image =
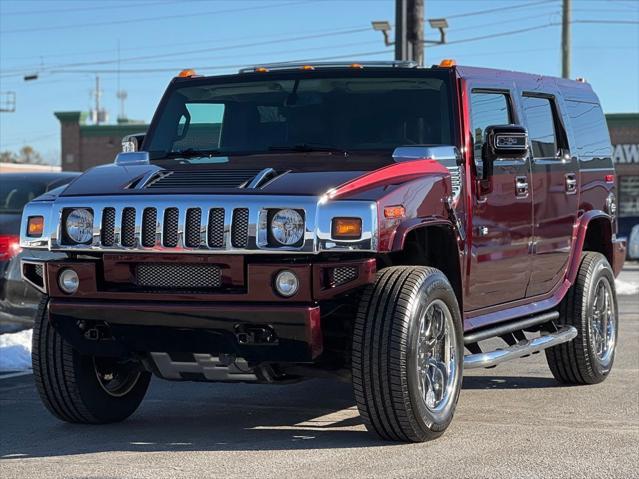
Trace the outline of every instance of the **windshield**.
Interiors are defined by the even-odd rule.
[[[9,181],[3,181],[0,190],[0,214],[12,214],[21,213],[26,203],[46,192],[46,183],[32,180],[19,180],[12,179]]]
[[[152,159],[184,157],[212,157],[239,154],[296,151],[337,150],[341,151],[393,149],[398,146],[416,144],[452,144],[451,96],[448,77],[441,74],[431,77],[422,75],[374,77],[376,76],[277,79],[239,82],[201,81],[194,80],[192,85],[178,86],[169,93],[157,115],[145,145]]]

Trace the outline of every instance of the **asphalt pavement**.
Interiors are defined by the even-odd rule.
[[[146,399],[137,413],[124,423],[104,426],[67,425],[51,417],[38,400],[31,375],[0,379],[0,478],[72,478],[249,477],[415,477],[467,477],[472,478],[531,477],[595,477],[626,478],[639,477],[639,295],[619,297],[620,333],[615,367],[606,382],[592,386],[566,387],[554,381],[549,371],[543,353],[488,370],[468,371],[453,424],[439,440],[422,444],[397,444],[380,441],[367,434],[354,406],[350,385],[329,380],[314,380],[288,386],[176,383],[153,379]],[[625,268],[621,278],[639,283],[639,265]]]

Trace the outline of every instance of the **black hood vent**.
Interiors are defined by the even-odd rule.
[[[146,183],[145,188],[150,189],[182,189],[205,188],[239,188],[244,186],[254,178],[262,170],[254,169],[205,170],[194,169],[186,170],[161,171],[155,175]]]

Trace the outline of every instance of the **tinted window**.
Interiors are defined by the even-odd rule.
[[[524,96],[522,102],[527,124],[529,139],[532,145],[533,153],[533,158],[553,158],[557,156],[558,150],[551,100],[547,98],[529,97]]]
[[[596,157],[607,157],[611,156],[611,148],[609,135],[603,112],[598,104],[587,103],[574,101],[567,101],[568,113],[570,118],[577,151],[580,156],[585,159]]]
[[[42,182],[37,182],[32,180],[10,179],[11,180],[1,182],[0,195],[0,213],[21,213],[23,208],[28,202],[46,192],[46,184]]]
[[[511,118],[508,99],[506,95],[502,93],[487,93],[473,92],[471,95],[471,119],[474,142],[475,157],[476,161],[481,161],[482,147],[485,140],[485,131],[488,126],[511,124]]]
[[[309,78],[230,82],[199,82],[174,88],[157,117],[159,121],[152,126],[146,146],[154,159],[163,158],[167,153],[186,150],[216,150],[216,154],[223,155],[245,152],[268,152],[273,146],[278,149],[302,145],[329,146],[346,150],[393,149],[398,146],[416,144],[453,144],[449,80],[432,77],[357,77]]]

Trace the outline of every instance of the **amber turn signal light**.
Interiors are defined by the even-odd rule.
[[[405,209],[402,205],[398,205],[396,206],[389,206],[384,208],[384,217],[390,219],[402,218],[405,214]]]
[[[359,218],[334,218],[332,222],[332,237],[336,239],[357,239],[361,237],[362,231],[362,220]]]
[[[42,216],[32,216],[28,218],[27,232],[27,236],[32,237],[38,237],[42,236],[43,232],[44,220]]]

